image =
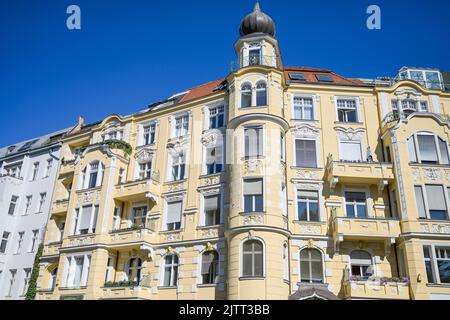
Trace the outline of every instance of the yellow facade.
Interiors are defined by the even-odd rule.
[[[52,202],[40,268],[37,299],[83,298],[90,299],[287,299],[303,288],[321,283],[326,291],[341,299],[450,299],[448,260],[450,253],[450,230],[449,209],[450,167],[448,160],[450,93],[442,90],[431,90],[411,80],[373,84],[342,78],[327,70],[282,67],[277,40],[270,34],[257,32],[241,36],[235,46],[240,62],[239,68],[207,90],[203,87],[193,89],[181,99],[126,117],[111,115],[98,124],[77,127],[64,138],[61,154],[62,160]],[[412,161],[408,146],[410,137],[421,132],[433,134],[438,162]],[[425,202],[423,209],[418,208],[416,191],[419,185],[427,196],[427,186],[442,186],[446,203],[446,218],[436,219],[433,201]],[[222,145],[223,170],[208,175],[206,161],[206,149]],[[419,109],[405,116],[393,109],[393,100],[427,101],[428,109]],[[308,81],[292,81],[290,74],[329,75],[334,82]],[[212,223],[205,223],[208,198],[218,196],[220,204]],[[212,110],[218,107],[224,108],[224,127],[211,128]],[[214,255],[213,279],[205,280],[204,260]],[[177,170],[178,181],[172,180],[179,155],[186,161],[184,178]],[[250,138],[246,149],[246,130],[261,127],[261,140]],[[361,159],[349,161],[347,150],[354,150],[355,144],[359,146]],[[258,46],[258,62],[249,64],[249,49]],[[181,201],[181,221],[172,223],[176,206]],[[144,141],[147,127],[154,135],[154,141]],[[247,83],[251,86],[249,106],[245,106]],[[347,111],[339,112],[342,101],[348,101]],[[418,137],[417,158],[424,156]],[[309,216],[309,221],[300,218],[299,211]],[[304,117],[311,105],[313,116]],[[314,141],[315,150],[307,150],[312,144],[304,141]],[[187,100],[188,94],[201,92]],[[427,274],[426,264],[433,270]],[[427,249],[431,258],[424,257]],[[303,118],[297,115],[302,108]],[[124,151],[130,145],[131,153]]]

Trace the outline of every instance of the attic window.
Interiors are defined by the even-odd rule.
[[[334,82],[333,78],[330,75],[326,74],[317,74],[315,75],[318,81],[323,82]]]
[[[291,80],[306,81],[306,79],[304,75],[305,74],[296,73],[292,73],[290,74],[289,75],[289,76]]]
[[[26,143],[20,148],[18,149],[19,153],[21,151],[23,151],[28,149],[35,144],[38,140],[32,140],[34,141],[30,141]]]

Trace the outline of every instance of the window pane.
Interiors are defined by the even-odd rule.
[[[440,282],[443,283],[450,283],[450,260],[445,260],[447,261],[437,261],[438,268],[439,272]]]
[[[300,264],[301,278],[301,282],[310,282],[311,280],[310,271],[310,262],[307,260],[301,260]],[[305,251],[307,250],[302,250]]]
[[[418,212],[418,216],[421,218],[427,218],[426,213],[423,195],[422,188],[421,186],[415,186],[415,193],[417,208]]]
[[[431,135],[418,135],[417,137],[419,148],[419,150],[422,162],[427,162],[436,163],[438,162],[438,158],[437,153],[435,142],[435,136]]]
[[[310,221],[319,221],[319,216],[318,203],[310,202],[309,206],[310,216]]]
[[[426,185],[427,197],[429,208],[431,210],[446,211],[447,209],[443,187],[439,185]]]
[[[412,137],[408,139],[408,145],[409,157],[411,162],[417,162],[417,158],[415,146],[414,142],[414,138]]]
[[[253,196],[244,196],[244,211],[247,212],[252,212],[253,210]]]
[[[449,158],[447,146],[447,143],[443,140],[439,138],[438,137],[440,152],[441,156],[442,164],[449,164]]]
[[[244,253],[243,256],[243,275],[244,277],[248,276],[252,276],[252,256],[253,255]]]
[[[316,283],[320,283],[323,281],[322,266],[322,262],[320,261],[313,261],[311,262],[312,276],[312,281]]]
[[[316,150],[316,144],[314,140],[303,140],[297,139],[296,142],[296,166],[299,167],[317,167]]]
[[[346,213],[347,217],[355,217],[355,209],[353,205],[346,205]]]
[[[307,204],[304,202],[299,202],[298,205],[298,217],[299,221],[307,221]]]
[[[263,197],[262,195],[253,196],[255,197],[255,211],[258,212],[262,212],[263,210]]]
[[[262,253],[255,253],[255,271],[254,276],[262,277],[263,275],[263,257]]]

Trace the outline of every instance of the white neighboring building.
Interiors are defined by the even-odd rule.
[[[43,239],[43,234],[50,210],[53,190],[60,159],[60,139],[67,129],[0,149],[0,300],[9,299],[15,300],[24,299],[34,262],[36,252]]]

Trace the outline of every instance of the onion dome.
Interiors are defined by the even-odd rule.
[[[262,33],[267,34],[273,37],[275,34],[275,25],[271,17],[261,11],[259,1],[257,1],[254,8],[253,12],[246,16],[242,21],[240,25],[240,33],[241,37],[244,36],[255,33]]]

